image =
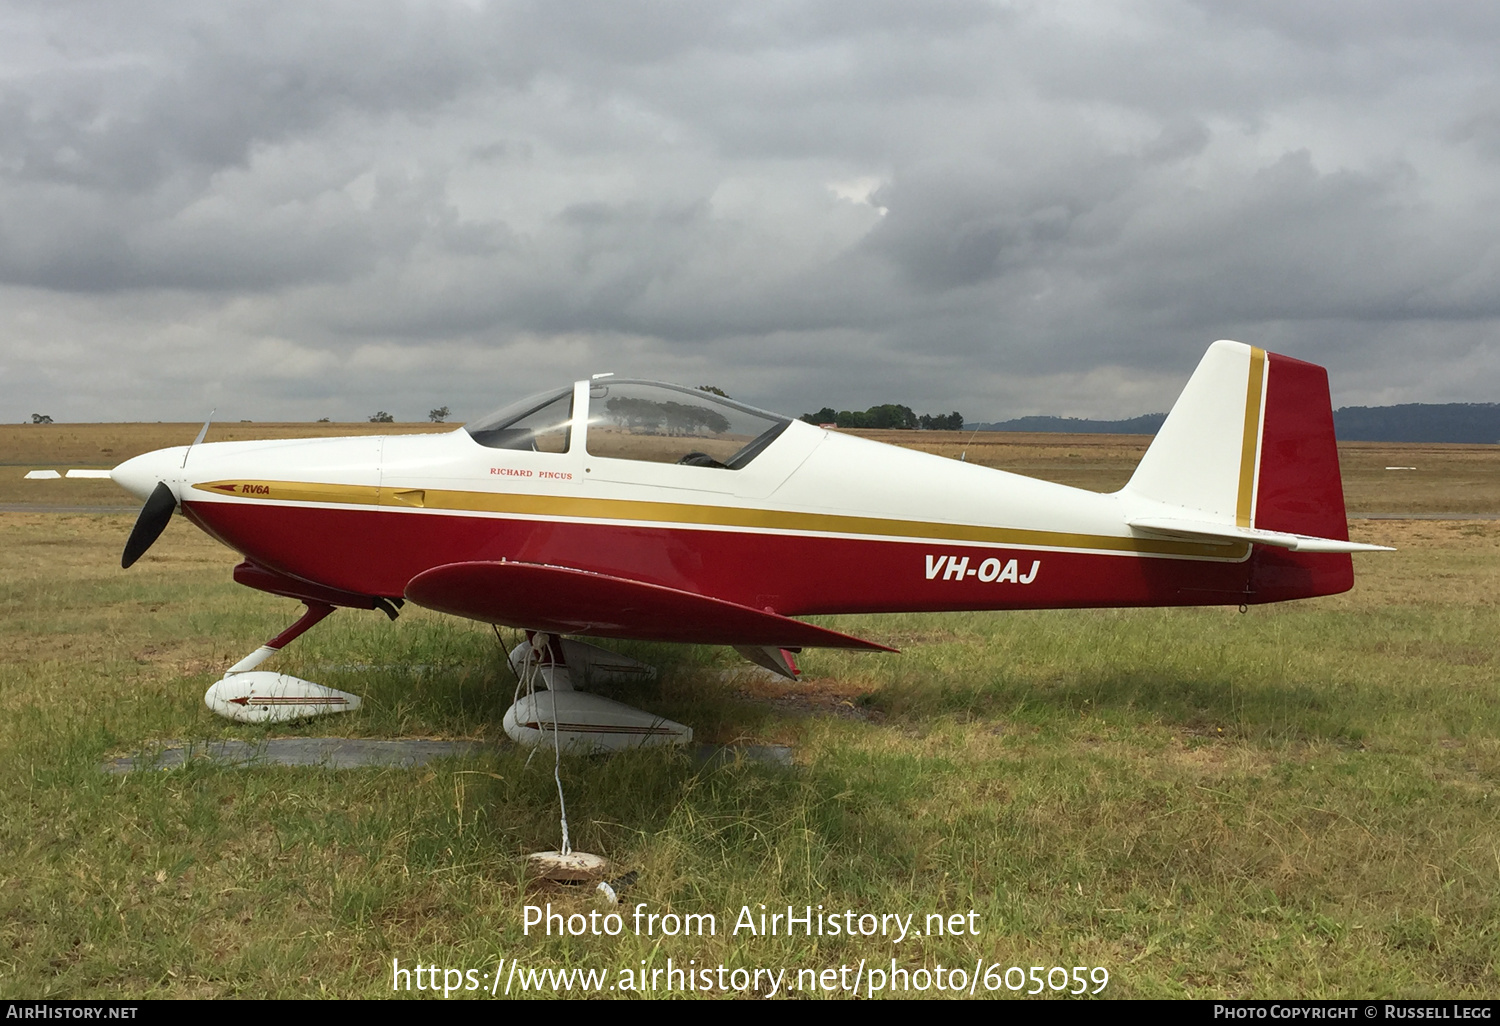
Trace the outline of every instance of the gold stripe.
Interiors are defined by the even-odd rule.
[[[245,498],[288,501],[372,505],[381,505],[380,489],[375,486],[346,485],[300,482],[265,481],[218,481],[192,486],[201,490]]]
[[[1248,378],[1243,431],[1236,518],[1237,526],[1252,527],[1253,502],[1261,410],[1263,400],[1266,354],[1260,347],[1252,347]]]
[[[423,506],[429,510],[493,513],[538,517],[653,522],[682,525],[747,528],[770,531],[849,534],[910,539],[916,538],[1049,548],[1063,548],[1236,559],[1244,558],[1249,546],[1015,529],[971,525],[709,505],[526,494],[426,489]],[[411,508],[398,491],[370,486],[271,481],[221,481],[192,485],[199,490],[251,499]]]

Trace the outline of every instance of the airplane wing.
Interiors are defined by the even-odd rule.
[[[406,585],[405,598],[420,606],[481,621],[561,634],[671,642],[786,648],[823,647],[894,651],[886,646],[808,624],[769,611],[659,585],[564,567],[509,561],[478,561],[442,565],[419,574]]]
[[[1161,518],[1137,518],[1127,521],[1128,526],[1154,535],[1192,540],[1212,539],[1226,542],[1247,542],[1304,552],[1349,553],[1375,551],[1396,551],[1388,547],[1291,533],[1189,520]]]

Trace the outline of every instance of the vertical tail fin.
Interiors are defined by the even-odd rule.
[[[1236,342],[1218,341],[1208,350],[1125,489],[1131,495],[1184,510],[1185,519],[1347,541],[1347,525],[1326,371],[1321,367]]]
[[[1326,371],[1321,367],[1231,341],[1219,341],[1210,347],[1123,492],[1153,505],[1151,516],[1198,524],[1205,534],[1215,529],[1267,531],[1347,543],[1346,515]],[[1343,552],[1290,551],[1274,542],[1254,545],[1247,588],[1254,602],[1335,593],[1352,587],[1352,560]]]

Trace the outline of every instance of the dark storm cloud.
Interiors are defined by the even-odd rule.
[[[1500,79],[1492,65],[1500,17],[1484,3],[981,3],[358,3],[354,4],[0,5],[0,398],[104,417],[181,401],[188,417],[232,390],[247,416],[347,415],[378,406],[416,417],[435,404],[476,412],[517,391],[600,368],[736,383],[736,395],[783,409],[896,401],[990,418],[1027,411],[1127,415],[1165,406],[1209,341],[1232,334],[1330,364],[1342,400],[1494,399],[1500,391],[1500,253],[1495,240]]]
[[[375,2],[331,6],[268,2],[224,6],[64,5],[49,9],[47,68],[10,80],[0,110],[0,153],[19,179],[69,184],[114,193],[142,193],[180,175],[202,174],[246,164],[253,148],[316,130],[353,114],[429,111],[481,76],[525,80],[532,70],[510,52],[491,62],[463,7]]]

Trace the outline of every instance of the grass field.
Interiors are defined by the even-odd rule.
[[[1398,546],[1399,552],[1356,557],[1357,587],[1345,596],[1263,608],[845,617],[825,623],[903,648],[901,656],[807,652],[803,685],[725,677],[738,663],[727,650],[635,645],[627,650],[662,667],[660,683],[614,696],[693,725],[701,740],[793,744],[794,769],[748,763],[708,769],[665,751],[562,762],[574,843],[637,871],[620,937],[523,937],[522,906],[548,902],[566,912],[609,909],[591,897],[531,890],[522,856],[559,843],[551,765],[497,742],[514,685],[488,628],[410,608],[394,625],[375,612],[341,611],[269,665],[365,696],[360,713],[274,730],[233,726],[206,711],[200,695],[225,667],[288,623],[298,607],[230,583],[235,556],[178,520],[131,572],[117,566],[131,515],[0,513],[0,874],[0,997],[389,996],[392,961],[490,973],[500,958],[537,968],[648,969],[697,964],[819,970],[857,965],[1106,967],[1108,996],[1494,996],[1500,986],[1500,710],[1495,637],[1500,636],[1500,521],[1354,521],[1355,539]],[[275,735],[496,739],[494,754],[414,770],[188,769],[105,776],[102,761],[171,740]],[[977,935],[891,939],[729,935],[742,905],[899,914],[976,913]],[[1439,447],[1411,460],[1344,447],[1346,474],[1382,483],[1385,463],[1442,468],[1442,488],[1370,484],[1366,510],[1406,503],[1487,512],[1495,465],[1481,447]],[[969,458],[1084,484],[1130,465],[1144,440],[1055,437]],[[3,434],[5,462],[85,466],[126,458],[85,433],[40,454]],[[636,936],[627,911],[640,901],[652,912],[716,914],[715,937]]]

